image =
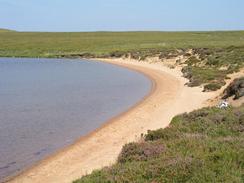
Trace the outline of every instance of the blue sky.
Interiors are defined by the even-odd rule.
[[[159,30],[163,31],[198,30],[244,30],[244,0],[0,0],[0,28],[7,28],[22,31],[105,31]]]

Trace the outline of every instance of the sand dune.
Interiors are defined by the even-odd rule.
[[[153,64],[142,62],[131,61],[119,59],[115,60],[108,60],[103,60],[103,61],[132,69],[142,73],[149,77],[153,83],[153,88],[150,94],[142,101],[128,111],[113,119],[108,122],[102,127],[86,137],[79,140],[74,144],[61,151],[55,155],[43,161],[29,170],[24,172],[10,181],[11,182],[26,183],[35,183],[40,182],[51,183],[56,182],[63,183],[70,182],[90,172],[95,169],[110,165],[115,162],[118,155],[121,149],[124,144],[132,141],[139,140],[142,133],[146,133],[148,129],[152,130],[168,126],[172,117],[180,113],[191,111],[207,105],[206,101],[215,96],[215,92],[209,93],[202,93],[202,88],[190,88],[183,85],[188,81],[181,77],[181,72],[176,69],[170,69],[160,64],[155,63]]]

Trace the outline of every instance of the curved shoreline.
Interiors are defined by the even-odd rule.
[[[121,149],[124,144],[132,141],[139,140],[142,133],[146,133],[148,129],[152,130],[168,126],[171,119],[174,115],[192,110],[203,106],[205,101],[213,96],[201,93],[199,88],[189,88],[184,86],[185,80],[177,73],[172,74],[172,70],[155,65],[146,63],[117,60],[104,60],[108,63],[114,64],[134,70],[143,74],[150,78],[153,83],[153,86],[150,94],[141,101],[127,111],[105,123],[104,125],[87,136],[83,137],[73,144],[37,164],[32,168],[26,171],[9,181],[10,182],[26,183],[31,182],[70,182],[96,169],[112,164],[116,159]],[[185,104],[191,100],[195,97],[196,101],[191,105]]]

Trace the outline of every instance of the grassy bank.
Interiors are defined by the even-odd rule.
[[[161,182],[211,182],[231,182],[240,183],[244,181],[244,106],[237,108],[231,108],[224,110],[216,108],[206,108],[192,112],[188,114],[183,114],[175,117],[168,128],[154,131],[149,131],[142,142],[136,143],[131,143],[124,146],[122,151],[118,158],[118,162],[115,165],[98,170],[74,182],[76,183],[91,182],[97,183],[117,182],[152,182],[156,183]]]

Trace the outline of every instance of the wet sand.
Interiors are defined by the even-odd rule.
[[[120,59],[115,60],[107,59],[102,61],[128,68],[142,73],[151,79],[153,83],[153,87],[150,94],[128,111],[113,119],[112,119],[100,128],[85,137],[80,139],[72,145],[62,150],[56,154],[44,160],[27,171],[24,172],[10,181],[11,182],[22,183],[37,183],[41,182],[50,183],[57,182],[62,183],[71,182],[76,179],[97,169],[110,165],[115,162],[118,155],[121,150],[122,146],[126,143],[139,140],[141,135],[146,133],[148,129],[152,130],[167,127],[174,116],[178,114],[200,108],[207,105],[207,100],[212,98],[215,96],[215,92],[207,93],[202,93],[202,88],[190,88],[185,86],[187,80],[180,75],[182,75],[180,71],[176,69],[172,70],[160,64],[153,64]]]

